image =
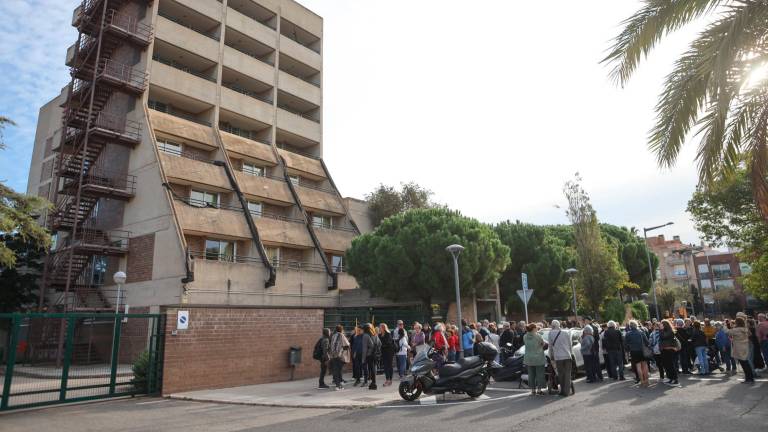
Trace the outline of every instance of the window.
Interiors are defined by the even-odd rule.
[[[707,279],[703,279],[700,281],[700,285],[702,289],[711,289],[712,287],[711,280]]]
[[[734,280],[732,279],[727,279],[723,280],[719,280],[715,281],[715,291],[722,289],[734,288]]]
[[[182,153],[182,146],[181,144],[165,140],[158,140],[158,149],[163,152],[177,156],[180,156]]]
[[[700,274],[707,274],[709,271],[707,264],[699,264],[698,266],[698,270]]]
[[[712,272],[715,278],[727,278],[731,277],[731,271],[730,264],[725,264],[714,264],[710,267],[712,267]]]
[[[256,202],[248,201],[248,209],[250,213],[254,216],[259,217],[262,215],[262,203],[258,202]]]
[[[107,269],[107,261],[106,257],[102,256],[94,256],[92,264],[92,285],[103,285],[105,280],[105,276]]]
[[[331,257],[331,264],[334,271],[334,272],[339,273],[344,271],[343,264],[343,256],[333,255]]]
[[[243,162],[242,168],[242,172],[249,175],[256,176],[265,176],[265,168],[260,166],[255,165],[247,162]]]
[[[329,229],[332,228],[332,221],[331,217],[322,215],[312,215],[312,218],[313,226],[320,228],[325,228]]]
[[[265,247],[265,250],[268,258],[273,265],[275,267],[279,267],[280,255],[280,249],[276,247]]]
[[[289,175],[289,178],[292,184],[297,185],[301,184],[300,183],[300,177],[296,175]]]
[[[687,276],[687,270],[685,266],[686,265],[675,265],[673,268],[673,272],[674,276],[682,277]]]
[[[216,240],[206,239],[205,246],[205,253],[206,259],[213,260],[228,261],[233,262],[236,254],[236,245],[234,242],[222,240]]]
[[[219,203],[219,194],[205,191],[192,190],[190,194],[190,204],[201,207],[218,207]]]

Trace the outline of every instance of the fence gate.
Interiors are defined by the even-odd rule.
[[[7,410],[128,395],[160,393],[164,328],[164,315],[156,314],[56,313],[41,313],[19,314],[0,314],[0,395],[0,411]]]

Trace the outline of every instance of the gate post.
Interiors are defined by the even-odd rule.
[[[63,402],[66,400],[66,396],[69,371],[72,359],[74,340],[74,333],[76,325],[76,318],[72,317],[67,317],[66,319],[62,319],[66,326],[66,336],[64,360],[61,376],[61,382],[59,400]]]
[[[122,318],[120,314],[116,312],[115,317],[114,331],[112,344],[111,365],[109,392],[110,395],[115,394],[116,380],[120,342]]]
[[[4,380],[4,385],[2,394],[2,398],[0,401],[0,410],[4,410],[8,408],[9,399],[16,356],[18,341],[18,335],[20,327],[21,317],[19,314],[13,314],[12,318],[11,333]]]

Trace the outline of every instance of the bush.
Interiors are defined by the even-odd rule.
[[[150,364],[150,360],[149,351],[145,351],[140,354],[132,365],[133,377],[131,383],[136,391],[139,393],[148,393],[148,379]]]
[[[620,323],[624,322],[625,318],[625,306],[623,302],[619,299],[612,299],[607,301],[604,305],[604,310],[603,317],[606,322],[611,320]]]
[[[649,319],[649,313],[647,305],[642,301],[635,301],[630,304],[631,313],[634,319],[642,321],[645,321]]]

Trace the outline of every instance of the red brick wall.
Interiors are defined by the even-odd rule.
[[[129,249],[127,261],[127,283],[146,281],[152,279],[153,265],[153,258],[155,237],[155,233],[145,235],[132,238],[129,241]]]
[[[186,391],[240,386],[289,380],[288,352],[291,345],[303,348],[302,362],[295,370],[294,379],[301,379],[314,376],[319,373],[318,364],[311,358],[314,345],[322,330],[324,313],[322,309],[218,308],[189,308],[189,328],[172,335],[176,328],[177,308],[167,310],[163,383],[163,393],[168,394]]]

